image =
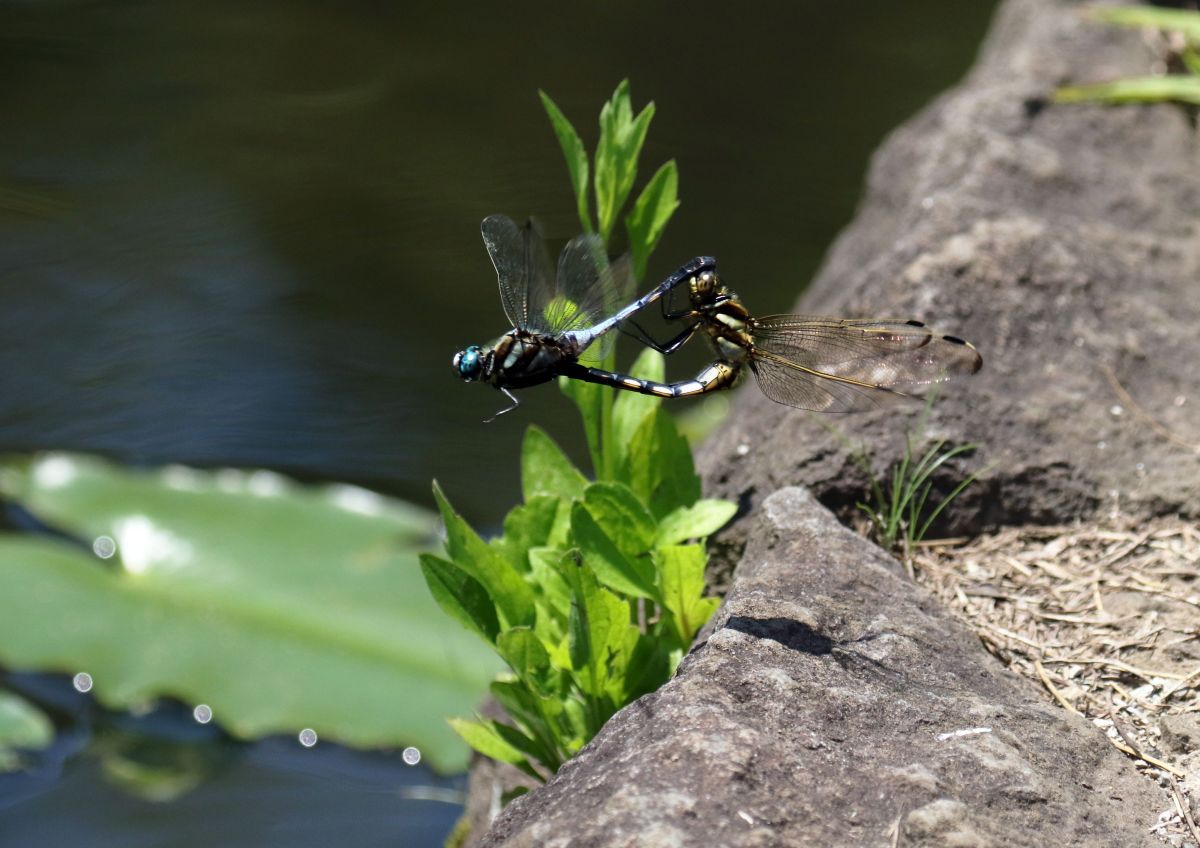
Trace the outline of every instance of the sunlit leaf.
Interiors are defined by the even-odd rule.
[[[322,738],[362,746],[417,744],[436,767],[458,768],[465,764],[465,753],[441,717],[471,710],[499,665],[488,648],[442,613],[426,589],[417,561],[417,548],[429,545],[437,521],[432,514],[353,487],[302,487],[271,472],[198,471],[176,467],[156,472],[129,472],[94,458],[55,453],[28,463],[9,463],[0,474],[2,491],[44,522],[82,540],[85,544],[12,534],[0,537],[0,662],[11,668],[91,673],[99,701],[112,709],[139,706],[163,695],[211,706],[220,725],[242,739],[314,727]],[[99,551],[116,553],[105,561],[91,552],[93,539]]]
[[[539,89],[539,96],[561,146],[567,165],[571,183],[575,195],[580,222],[585,232],[592,232],[592,226],[588,209],[587,193],[589,172],[587,152],[580,137],[571,123],[547,94]]]
[[[539,495],[550,495],[557,498],[572,499],[580,496],[587,483],[586,477],[574,466],[561,449],[542,429],[532,425],[526,429],[522,447],[521,467],[522,487],[525,500],[528,501]]]
[[[617,393],[613,406],[614,447],[616,450],[618,463],[625,463],[627,455],[628,447],[639,427],[663,403],[661,398],[630,391],[622,391]],[[632,376],[656,382],[663,382],[665,378],[665,357],[647,346],[639,355],[630,368],[629,372]]]
[[[1191,43],[1200,43],[1200,13],[1190,10],[1159,8],[1132,5],[1128,6],[1105,7],[1093,6],[1086,9],[1087,16],[1098,21],[1115,25],[1139,28],[1149,27],[1182,33]]]
[[[428,588],[442,610],[465,627],[473,631],[487,642],[494,643],[499,630],[499,623],[495,606],[490,599],[485,588],[467,573],[452,563],[430,554],[420,554],[421,568]]]
[[[461,516],[452,507],[435,481],[433,491],[447,533],[446,550],[454,564],[483,586],[499,614],[501,628],[532,624],[535,614],[532,591],[519,572],[501,555],[480,538]]]
[[[1110,82],[1062,87],[1055,92],[1055,100],[1062,103],[1083,102],[1101,102],[1115,104],[1126,103],[1174,101],[1200,105],[1200,77],[1189,75],[1167,75],[1129,78]]]
[[[637,161],[655,110],[653,102],[647,104],[637,116],[633,117],[629,81],[624,79],[618,86],[609,102],[602,107],[600,118],[600,136],[596,151],[594,185],[596,197],[598,225],[601,236],[607,244],[615,222],[632,189],[637,173]]]
[[[678,508],[663,518],[657,527],[656,545],[672,545],[692,539],[703,539],[721,528],[733,517],[737,510],[737,503],[724,500],[709,499],[698,501],[692,505]]]
[[[648,258],[657,246],[667,224],[680,203],[677,196],[678,184],[678,174],[675,160],[670,160],[661,166],[645,186],[625,220],[633,262],[635,278],[639,280],[644,278]]]
[[[0,689],[0,773],[21,768],[20,750],[41,750],[53,743],[54,729],[49,718],[35,705],[13,692]]]
[[[591,484],[585,490],[582,502],[599,526],[603,527],[608,535],[627,557],[634,558],[644,555],[654,543],[657,526],[653,516],[632,491],[625,485],[615,482],[600,482]]]
[[[576,504],[572,513],[572,530],[575,541],[583,555],[585,562],[602,584],[625,594],[651,599],[657,596],[652,565],[648,559],[627,557],[617,546],[582,504]]]

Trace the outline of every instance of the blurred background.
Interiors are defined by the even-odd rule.
[[[667,158],[679,162],[681,205],[650,264],[651,282],[699,252],[718,256],[725,278],[758,313],[786,310],[798,297],[833,237],[854,213],[869,155],[888,132],[965,73],[978,48],[994,3],[928,0],[842,4],[804,0],[735,9],[727,3],[493,4],[255,3],[0,2],[0,452],[65,449],[99,452],[133,465],[266,466],[312,481],[341,479],[427,505],[434,476],[475,526],[494,527],[518,496],[517,450],[524,427],[536,421],[586,467],[586,451],[573,407],[552,385],[523,391],[521,409],[485,425],[504,399],[486,386],[460,384],[449,368],[454,351],[509,330],[477,225],[487,213],[539,217],[551,239],[567,240],[578,228],[565,165],[536,94],[549,92],[594,151],[598,109],[622,77],[631,79],[635,108],[656,102],[638,186]],[[375,761],[351,779],[342,760],[323,775],[310,758],[303,768],[324,815],[364,823],[363,844],[438,844],[457,811],[445,803],[416,825],[393,817],[395,796],[369,792]],[[54,831],[57,841],[136,845],[128,831],[104,837],[115,813],[81,805],[92,783],[77,773],[53,786],[0,782],[0,831],[27,837],[49,816],[68,809],[92,811]],[[265,826],[250,844],[300,844],[301,833]],[[243,784],[219,790],[251,798],[263,779],[254,761]],[[176,844],[210,844],[201,831],[172,830]],[[211,825],[211,807],[190,800],[197,827]],[[672,363],[674,379],[691,376],[700,358]],[[296,770],[267,751],[256,755],[289,775]]]

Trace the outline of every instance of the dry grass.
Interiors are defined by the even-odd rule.
[[[1112,744],[1139,761],[1140,768],[1169,788],[1174,808],[1166,810],[1153,830],[1174,844],[1200,843],[1196,822],[1200,783],[1200,600],[1200,526],[1175,519],[1161,519],[1138,526],[1115,519],[1106,525],[1014,528],[962,544],[953,540],[924,544],[912,552],[910,565],[916,577],[977,631],[985,646],[1009,667],[1036,682],[1063,707],[1086,716],[1105,732]]]

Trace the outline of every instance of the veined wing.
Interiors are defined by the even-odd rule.
[[[834,319],[816,316],[782,315],[753,320],[749,328],[756,349],[750,363],[765,395],[783,404],[824,412],[850,412],[873,408],[905,395],[903,390],[945,380],[955,375],[976,373],[983,363],[977,350],[958,338],[937,334],[916,321]]]
[[[542,236],[533,221],[527,221],[524,226],[517,226],[513,220],[502,214],[493,214],[484,219],[481,225],[481,233],[496,272],[505,315],[515,328],[542,331],[546,330],[545,309],[553,298],[553,272]]]
[[[553,333],[586,330],[617,312],[634,298],[634,283],[631,263],[627,254],[610,263],[602,239],[593,233],[575,237],[564,248],[559,257],[557,280],[557,297],[547,310],[547,321]],[[599,337],[591,353],[603,357],[616,339],[617,333],[608,333]]]

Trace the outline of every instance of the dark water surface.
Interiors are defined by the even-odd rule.
[[[796,2],[735,7],[728,3],[502,4],[15,2],[0,2],[0,451],[56,448],[101,451],[130,462],[268,466],[309,478],[351,480],[426,504],[433,476],[474,523],[493,527],[518,494],[516,450],[524,427],[536,421],[582,459],[582,436],[568,402],[551,386],[527,390],[520,410],[484,426],[503,399],[487,387],[460,384],[449,371],[452,352],[507,330],[477,224],[489,212],[540,216],[551,236],[567,239],[577,227],[564,165],[535,93],[546,88],[594,148],[598,107],[622,76],[631,78],[636,106],[656,100],[642,178],[670,156],[678,159],[683,203],[650,266],[655,279],[698,252],[719,256],[724,275],[757,312],[784,310],[796,299],[831,239],[853,214],[868,156],[887,132],[964,73],[994,5],[983,0]],[[55,843],[163,844],[140,830],[142,815],[102,816],[107,805],[81,802],[101,781],[68,760],[62,777],[15,804],[0,797],[0,832],[29,833],[29,822],[56,814]],[[267,790],[222,784],[221,791],[289,793],[286,761],[255,752],[256,780],[279,780]],[[295,830],[281,823],[274,833],[221,834],[221,844],[302,844]],[[364,811],[330,796],[322,820],[360,821]],[[313,798],[300,794],[279,806],[281,819],[311,815]],[[372,821],[399,844],[424,844],[390,818]],[[177,844],[204,844],[181,811]]]

